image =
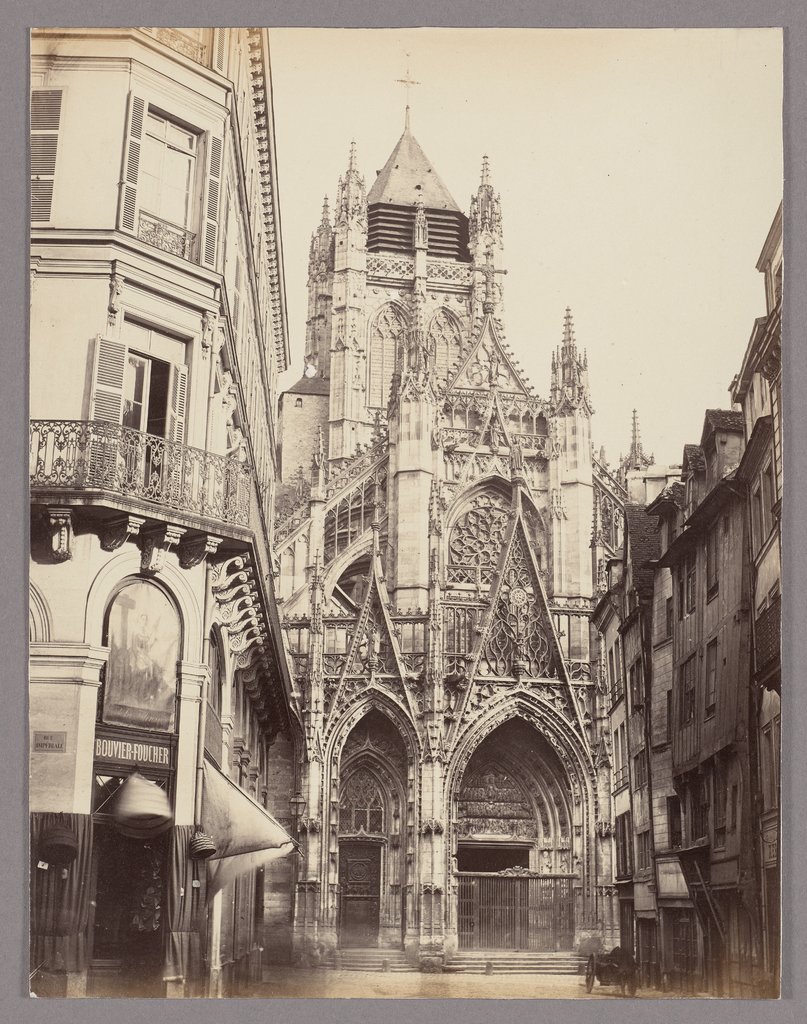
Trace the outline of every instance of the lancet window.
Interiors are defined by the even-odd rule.
[[[340,832],[345,833],[354,833],[361,832],[378,834],[384,831],[385,806],[380,786],[373,774],[365,768],[359,768],[350,777],[344,786],[340,806]]]
[[[396,353],[406,326],[402,313],[392,304],[384,305],[375,318],[371,327],[369,347],[367,402],[368,408],[386,410],[392,378],[395,369]]]
[[[438,309],[431,321],[428,333],[429,350],[434,352],[436,375],[439,382],[444,384],[448,377],[449,372],[455,365],[460,355],[461,343],[459,328],[454,317],[446,309]]]

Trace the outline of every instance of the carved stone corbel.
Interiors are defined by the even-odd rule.
[[[103,550],[111,552],[121,547],[126,541],[139,535],[141,528],[146,521],[144,517],[126,514],[114,517],[105,522],[100,533],[100,545]]]
[[[72,527],[72,509],[57,506],[47,508],[47,521],[51,535],[52,557],[55,562],[63,562],[71,558]]]
[[[218,313],[214,311],[206,311],[202,314],[202,323],[201,342],[203,358],[207,358],[208,353],[215,345],[218,322]]]
[[[125,282],[124,277],[118,274],[114,274],[110,277],[109,286],[108,315],[108,327],[116,328],[120,311],[120,301]]]
[[[186,530],[183,528],[171,525],[166,525],[142,535],[141,548],[141,571],[146,574],[153,575],[163,570],[168,552],[179,543]]]
[[[215,554],[222,541],[221,537],[203,534],[193,538],[183,540],[178,549],[179,565],[185,569],[190,569],[202,562],[207,556]]]

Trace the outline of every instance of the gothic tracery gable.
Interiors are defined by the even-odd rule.
[[[450,380],[449,389],[487,390],[494,387],[503,392],[528,396],[530,391],[498,337],[493,320],[490,316],[486,316],[478,338],[471,346],[466,357]]]

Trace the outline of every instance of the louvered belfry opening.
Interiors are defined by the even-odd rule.
[[[368,214],[368,235],[367,252],[390,252],[410,254],[414,252],[414,230],[416,207],[381,203],[369,205]],[[425,212],[428,226],[428,256],[446,258],[470,263],[470,254],[468,250],[468,220],[461,212],[447,209],[439,210],[427,208]]]

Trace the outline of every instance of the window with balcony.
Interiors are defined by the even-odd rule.
[[[216,270],[219,206],[223,150],[222,139],[204,133],[148,103],[144,97],[130,95],[126,147],[118,226],[147,243],[181,258],[193,260]]]

